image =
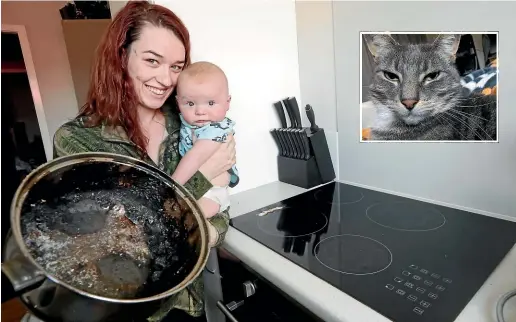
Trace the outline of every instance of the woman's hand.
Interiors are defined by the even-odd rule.
[[[199,168],[199,171],[205,176],[208,181],[210,181],[215,178],[227,171],[236,163],[236,156],[235,141],[233,135],[229,135],[227,141],[221,144],[214,154]]]
[[[209,221],[207,222],[209,237],[209,247],[214,247],[219,237],[218,231],[215,228]]]

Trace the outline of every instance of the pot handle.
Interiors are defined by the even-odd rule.
[[[10,281],[16,293],[24,293],[34,289],[40,286],[47,277],[33,265],[27,258],[20,254],[17,255],[1,264],[1,269]]]

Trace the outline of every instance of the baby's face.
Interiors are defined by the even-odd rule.
[[[180,112],[187,123],[197,126],[202,126],[214,122],[219,122],[224,119],[229,108],[230,97],[225,83],[215,78],[208,78],[201,80],[188,78],[178,85],[177,94],[177,100]]]

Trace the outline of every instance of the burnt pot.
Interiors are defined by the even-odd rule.
[[[175,182],[165,173],[142,161],[122,155],[92,152],[76,154],[54,159],[36,169],[26,177],[18,188],[11,206],[11,229],[3,248],[2,272],[8,277],[17,293],[32,313],[44,321],[89,322],[112,321],[144,321],[155,313],[172,296],[184,289],[200,275],[206,264],[209,253],[207,224],[193,196],[183,187]]]

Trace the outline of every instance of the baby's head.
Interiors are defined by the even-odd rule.
[[[224,119],[229,108],[229,104],[231,99],[228,89],[228,82],[225,73],[217,66],[211,63],[202,61],[191,64],[185,69],[181,73],[178,79],[177,88],[177,100],[180,112],[187,123],[192,125],[201,126],[213,122],[219,122]]]

